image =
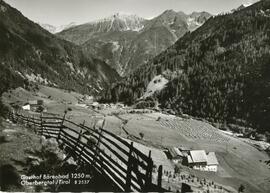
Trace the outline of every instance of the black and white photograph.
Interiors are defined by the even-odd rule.
[[[270,193],[270,0],[0,0],[0,192],[152,192],[199,193]]]

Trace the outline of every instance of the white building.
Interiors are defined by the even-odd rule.
[[[194,169],[200,170],[203,171],[208,171],[217,172],[219,163],[214,152],[209,152],[207,155],[206,152],[203,150],[192,150],[194,151],[190,151],[190,155],[188,155],[188,165]]]
[[[219,163],[218,164],[217,156],[216,158],[215,152],[209,152],[207,155],[207,171],[210,171],[217,172]]]
[[[22,109],[28,111],[32,110],[31,109],[31,108],[30,104],[26,104],[22,106]]]
[[[177,147],[172,147],[174,148],[168,148],[168,151],[170,158],[175,164],[180,163],[182,162],[183,158],[184,157],[182,153]]]

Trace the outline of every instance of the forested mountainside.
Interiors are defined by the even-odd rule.
[[[124,76],[136,69],[139,65],[147,63],[147,61],[166,49],[177,41],[178,38],[182,36],[187,32],[195,29],[203,24],[211,15],[205,12],[195,12],[189,15],[182,12],[176,12],[172,10],[167,10],[160,15],[150,20],[139,17],[135,15],[117,14],[111,16],[100,20],[72,27],[57,34],[59,37],[82,46],[86,54],[95,56],[103,60],[116,70],[120,75]]]
[[[211,121],[227,123],[236,123],[247,126],[251,126],[262,131],[269,131],[270,125],[270,16],[270,0],[264,0],[249,7],[242,9],[231,14],[220,15],[210,19],[201,27],[192,33],[187,34],[178,40],[175,44],[155,58],[147,64],[142,66],[129,76],[122,81],[114,85],[106,94],[104,98],[108,101],[121,101],[131,104],[145,95],[145,91],[148,84],[155,76],[161,75],[169,80],[164,89],[151,95],[151,98],[160,102],[161,107],[171,109],[179,114],[183,112],[198,117],[205,118]]]
[[[0,81],[0,89],[1,93],[9,88],[17,86],[26,86],[30,82],[36,82],[48,85],[85,92],[96,95],[108,86],[109,83],[116,81],[119,77],[116,71],[114,70],[104,62],[89,56],[85,56],[79,47],[69,42],[62,40],[51,34],[33,22],[24,17],[21,13],[4,2],[5,1],[0,0]]]

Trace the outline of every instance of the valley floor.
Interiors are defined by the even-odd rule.
[[[78,123],[83,123],[87,126],[92,127],[99,127],[99,122],[105,120],[104,129],[113,132],[128,141],[134,141],[136,147],[147,154],[151,150],[155,166],[163,165],[164,171],[174,173],[174,169],[175,165],[165,156],[164,149],[172,147],[185,147],[194,150],[198,150],[202,149],[208,152],[215,152],[219,163],[218,173],[197,171],[181,165],[181,173],[174,176],[164,175],[163,184],[166,188],[170,188],[175,191],[178,190],[180,182],[184,182],[191,185],[195,190],[200,191],[209,189],[212,192],[236,192],[242,183],[245,188],[245,192],[262,192],[260,193],[270,192],[270,168],[265,162],[270,160],[269,156],[263,151],[260,151],[242,139],[227,135],[207,123],[190,118],[183,118],[152,111],[147,109],[143,110],[137,110],[127,107],[106,104],[98,108],[89,103],[82,101],[83,95],[58,89],[41,86],[38,92],[30,92],[20,88],[3,95],[3,102],[6,104],[15,104],[22,105],[28,101],[40,99],[44,101],[47,112],[63,116],[65,110],[67,110],[66,118]],[[206,179],[207,188],[205,189],[199,184]],[[222,190],[218,189],[222,185]],[[182,179],[181,175],[186,176]]]

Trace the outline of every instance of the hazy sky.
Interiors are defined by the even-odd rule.
[[[167,9],[172,9],[176,11],[183,11],[186,13],[190,13],[194,11],[207,11],[213,14],[217,14],[222,12],[226,12],[243,4],[256,1],[257,0],[4,0],[8,3],[22,12],[27,17],[36,22],[46,23],[54,25],[60,25],[67,24],[71,22],[82,23],[88,22],[97,19],[103,18],[118,12],[122,12],[132,14],[136,14],[145,18],[150,18],[158,15]]]

